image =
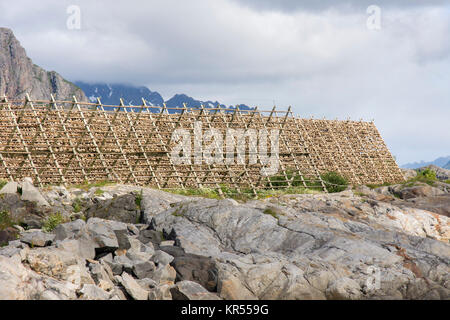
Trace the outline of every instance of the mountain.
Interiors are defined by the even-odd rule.
[[[223,105],[217,101],[203,101],[195,99],[185,94],[175,94],[172,98],[165,100],[157,91],[150,91],[147,87],[118,84],[97,83],[91,84],[80,81],[76,81],[75,84],[82,89],[91,102],[96,102],[98,97],[103,104],[114,105],[118,105],[121,97],[124,101],[124,105],[142,105],[142,98],[145,98],[147,104],[153,106],[161,106],[165,103],[168,108],[182,108],[185,103],[187,108],[200,108],[202,104],[206,108],[219,108],[234,110],[236,107]],[[238,108],[245,111],[253,109],[241,103]],[[170,113],[178,113],[182,110],[169,110]]]
[[[151,91],[146,87],[140,87],[122,84],[115,84],[97,83],[91,84],[79,81],[72,83],[66,80],[55,71],[47,71],[34,64],[16,38],[11,30],[7,28],[0,28],[0,97],[5,95],[10,99],[23,99],[28,92],[33,99],[42,100],[49,100],[52,93],[56,100],[72,100],[73,95],[80,101],[96,102],[99,97],[104,105],[119,105],[121,97],[126,105],[141,105],[143,97],[149,106],[162,106],[165,102],[168,108],[182,108],[184,103],[189,108],[198,108],[202,105],[206,108],[213,108],[217,107],[232,110],[236,107],[228,107],[218,102],[197,100],[184,94],[176,94],[166,102],[159,93]],[[240,110],[251,110],[247,105],[239,105]],[[181,112],[180,110],[168,110],[172,113]],[[157,111],[156,107],[153,111]]]
[[[217,101],[214,103],[210,101],[206,102],[200,101],[188,96],[184,94],[176,94],[170,99],[165,102],[167,107],[171,108],[176,107],[183,107],[183,103],[185,103],[187,108],[192,108],[199,107],[203,104],[206,107],[215,107],[219,105],[220,105]]]
[[[202,105],[206,108],[224,108],[233,109],[236,107],[231,106],[227,107],[226,105],[222,104],[217,101],[213,102],[214,101],[205,101],[197,100],[191,97],[184,94],[176,94],[170,99],[165,102],[167,107],[183,107],[183,102],[187,108],[198,108]],[[240,110],[250,110],[253,109],[243,104],[238,105]]]
[[[75,84],[82,89],[91,102],[97,102],[97,98],[100,98],[103,104],[116,105],[120,103],[120,98],[123,98],[125,105],[142,105],[142,98],[145,98],[147,104],[157,106],[164,104],[164,100],[158,92],[153,92],[145,87],[137,87],[120,84],[108,84],[102,83],[90,84],[76,80]]]
[[[28,92],[33,99],[42,100],[49,100],[52,93],[57,100],[72,100],[72,96],[76,96],[79,101],[87,101],[86,97],[81,89],[65,79],[55,71],[47,71],[36,65],[32,61],[27,55],[25,50],[16,38],[11,30],[7,28],[0,28],[0,97],[5,95],[10,99],[23,99]]]
[[[450,161],[442,168],[446,169],[450,169]]]
[[[415,169],[431,165],[435,165],[441,167],[441,168],[445,168],[450,165],[450,156],[446,156],[448,157],[442,157],[438,158],[433,161],[427,162],[423,161],[419,162],[409,163],[403,165],[400,167],[407,169]]]

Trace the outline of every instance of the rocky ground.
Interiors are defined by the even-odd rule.
[[[265,199],[240,202],[230,199],[217,200],[183,196],[147,188],[119,185],[85,188],[50,187],[43,190],[35,189],[29,179],[19,184],[9,183],[0,192],[0,210],[3,215],[4,230],[0,232],[0,282],[0,299],[99,299],[103,300],[206,299],[450,299],[450,229],[449,225],[450,189],[448,184],[438,183],[434,186],[422,184],[390,186],[373,189],[362,187],[335,194],[282,195]]]

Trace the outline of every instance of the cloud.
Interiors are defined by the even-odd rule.
[[[246,6],[260,10],[278,10],[288,12],[299,10],[320,11],[332,9],[347,10],[364,9],[372,5],[376,5],[382,8],[405,8],[418,7],[441,6],[447,4],[447,0],[429,0],[425,1],[421,0],[319,0],[280,0],[276,1],[268,0],[233,0]]]
[[[44,0],[39,2],[20,0],[12,3],[0,2],[3,24],[12,29],[35,63],[47,69],[56,70],[70,80],[118,82],[145,85],[169,98],[173,94],[182,92],[200,99],[214,99],[229,104],[244,103],[263,107],[292,105],[296,113],[308,116],[375,119],[380,131],[400,163],[436,157],[450,149],[450,134],[445,123],[450,118],[448,85],[450,72],[449,9],[442,1],[410,1],[373,1],[381,7],[381,31],[371,31],[366,28],[366,1],[342,1],[337,7],[333,1],[307,1],[283,1],[273,7],[248,0],[182,1],[131,1],[123,2],[75,0],[65,1]],[[67,7],[74,4],[81,8],[81,30],[67,30]]]

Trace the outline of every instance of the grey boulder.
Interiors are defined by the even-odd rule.
[[[22,191],[21,199],[23,200],[37,203],[37,205],[42,206],[50,206],[46,199],[44,198],[40,192],[30,181],[26,180],[21,183]]]
[[[149,292],[141,287],[138,283],[132,276],[125,272],[124,272],[120,278],[119,279],[121,283],[129,295],[135,300],[148,300],[148,296]]]
[[[190,281],[182,281],[175,284],[175,286],[170,289],[171,295],[174,300],[221,300],[217,295],[210,292],[197,283]]]
[[[33,247],[43,247],[51,245],[55,238],[55,235],[38,230],[32,230],[34,231],[30,231],[22,232],[20,235],[20,240],[25,243]]]

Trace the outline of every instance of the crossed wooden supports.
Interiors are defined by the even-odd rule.
[[[250,192],[255,194],[260,189],[290,188],[296,186],[315,188],[326,191],[328,185],[321,179],[321,174],[328,171],[336,171],[355,184],[403,181],[403,177],[373,122],[303,119],[293,115],[290,107],[286,112],[274,109],[263,111],[256,108],[250,110],[199,107],[169,108],[165,106],[149,106],[143,98],[141,106],[126,106],[123,101],[117,106],[104,105],[98,98],[96,102],[79,102],[75,97],[70,101],[57,101],[52,97],[49,101],[33,100],[27,94],[24,100],[10,100],[5,97],[0,98],[0,178],[14,181],[30,175],[39,186],[47,184],[60,184],[64,185],[107,180],[121,183],[152,186],[160,189],[173,188],[213,188],[221,191],[223,187],[233,188],[238,192]],[[246,160],[250,155],[248,149],[238,163],[200,163],[176,164],[171,157],[171,151],[174,146],[173,136],[174,130],[183,129],[193,133],[197,122],[202,123],[205,130],[216,129],[223,133],[230,129],[277,131],[279,135],[279,152],[275,155],[279,166],[276,181],[260,173],[262,164],[259,154],[257,164],[251,164]],[[215,147],[220,148],[218,142],[214,140]]]

